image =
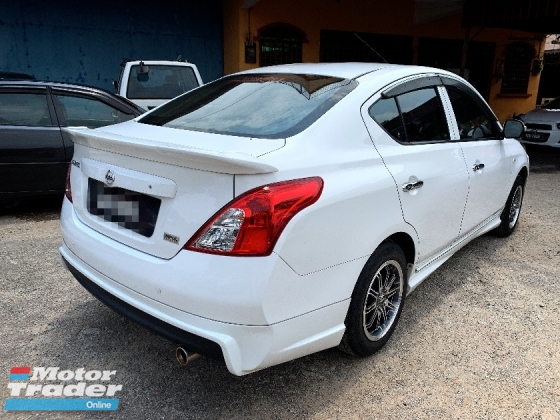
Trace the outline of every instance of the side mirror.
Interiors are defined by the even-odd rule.
[[[113,88],[117,91],[118,91],[118,82],[113,80],[112,83]]]
[[[506,119],[504,126],[504,136],[507,138],[514,138],[519,139],[524,133],[526,128],[524,124],[521,120],[513,119]]]

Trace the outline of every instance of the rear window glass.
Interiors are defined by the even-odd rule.
[[[149,70],[144,73],[140,73],[140,65],[131,66],[131,71],[128,83],[127,92],[128,99],[170,99],[180,95],[199,86],[195,73],[191,67],[163,65],[154,65],[144,66]]]
[[[325,76],[296,74],[259,74],[255,75],[241,75],[226,77],[197,89],[163,105],[139,120],[142,123],[180,129],[261,138],[275,138],[288,137],[301,131],[309,126],[355,87],[357,82],[346,79]]]

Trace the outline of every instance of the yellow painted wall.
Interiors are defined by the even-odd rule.
[[[414,25],[414,0],[287,0],[260,0],[252,8],[250,13],[251,33],[256,38],[260,28],[279,22],[292,25],[303,31],[306,35],[307,42],[303,44],[303,62],[319,62],[320,48],[320,33],[321,29],[413,36],[414,54],[414,63],[416,63],[419,37],[454,39],[463,40],[465,31],[461,26],[461,15],[457,14],[419,25]],[[248,10],[240,7],[246,0],[224,0],[224,73],[229,74],[234,72],[258,67],[259,55],[259,46],[257,37],[257,64],[248,64],[244,62],[244,43],[248,28]],[[535,108],[540,75],[531,75],[528,90],[529,97],[500,97],[501,80],[493,77],[490,88],[489,103],[501,121],[514,115],[526,112]],[[497,60],[505,58],[505,48],[517,39],[533,39],[534,34],[517,31],[485,28],[478,34],[479,28],[472,28],[470,35],[474,41],[494,42],[496,46],[495,66]],[[537,52],[544,50],[544,41],[532,43]]]

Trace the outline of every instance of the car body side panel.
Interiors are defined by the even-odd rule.
[[[68,165],[65,154],[61,134],[59,127],[38,127],[0,126],[0,134],[2,145],[2,152],[0,156],[0,192],[13,193],[60,192],[64,191],[64,181]]]
[[[47,89],[34,87],[30,89],[19,87],[12,88],[8,86],[0,90],[0,92],[19,95],[34,94],[45,95],[46,104],[48,113],[43,120],[51,122],[42,126],[32,126],[0,125],[0,137],[2,150],[0,154],[0,193],[10,193],[6,196],[26,195],[35,193],[60,192],[64,191],[64,181],[67,169],[68,161],[63,144],[61,133]]]
[[[461,141],[461,146],[469,172],[469,195],[461,227],[461,233],[468,232],[484,220],[502,208],[510,191],[505,187],[509,184],[513,168],[513,157],[507,156],[503,140],[486,140]],[[480,169],[476,169],[475,165],[485,165]]]
[[[452,141],[422,144],[401,144],[392,139],[373,119],[369,114],[369,107],[379,99],[380,95],[375,95],[362,106],[362,115],[372,140],[383,159],[384,163],[393,177],[399,196],[403,211],[404,219],[413,226],[418,235],[417,259],[425,260],[453,242],[459,235],[461,221],[468,193],[468,175],[459,144]],[[424,185],[414,191],[404,192],[403,186],[412,181],[422,181]]]
[[[319,201],[300,213],[288,224],[274,249],[297,274],[304,275],[371,255],[381,241],[395,233],[404,231],[415,239],[414,230],[403,221],[398,195],[393,181],[371,141],[361,119],[358,106],[330,110],[320,124],[313,125],[303,133],[287,139],[285,147],[275,152],[261,157],[264,162],[271,161],[281,169],[277,172],[265,175],[235,176],[235,191],[237,195],[257,186],[284,180],[318,176],[323,177],[324,187]],[[353,285],[358,277],[343,280]],[[347,121],[345,125],[338,124],[338,121]]]

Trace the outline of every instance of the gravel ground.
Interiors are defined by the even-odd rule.
[[[89,295],[59,263],[57,249],[61,242],[58,218],[59,200],[0,209],[0,334],[0,396],[3,402],[9,397],[8,378],[11,366],[59,366],[63,369],[84,369],[117,370],[114,383],[123,384],[118,411],[101,412],[0,412],[0,417],[17,419],[38,418],[113,418],[117,419],[202,418],[357,418],[385,419],[408,418],[507,419],[511,418],[560,419],[560,238],[558,224],[560,217],[560,153],[530,149],[532,171],[517,232],[505,240],[486,235],[470,243],[433,274],[408,298],[398,328],[386,347],[369,359],[357,359],[332,349],[243,377],[233,377],[221,363],[203,358],[182,369],[174,359],[175,346],[120,317]]]

